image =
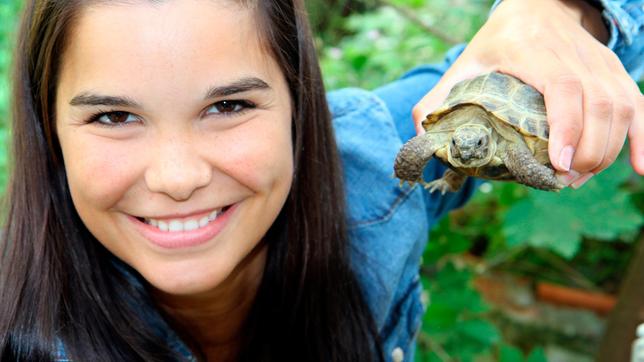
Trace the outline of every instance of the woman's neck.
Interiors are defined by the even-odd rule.
[[[223,283],[213,290],[197,295],[172,295],[156,290],[154,296],[161,307],[173,320],[197,342],[209,361],[232,361],[236,359],[242,340],[244,324],[252,306],[262,279],[266,258],[267,248],[266,244],[261,242],[257,246]]]

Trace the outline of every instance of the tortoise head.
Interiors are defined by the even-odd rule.
[[[484,166],[490,162],[496,151],[496,143],[492,136],[491,131],[486,127],[480,124],[465,124],[455,129],[449,145],[448,159],[451,164],[457,167],[471,168]]]

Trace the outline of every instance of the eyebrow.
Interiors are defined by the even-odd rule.
[[[248,77],[237,80],[230,84],[222,86],[215,86],[210,88],[205,97],[204,100],[226,96],[250,91],[255,90],[266,90],[271,88],[267,83],[260,79],[255,77]]]
[[[236,80],[229,84],[221,86],[212,86],[206,93],[204,100],[208,100],[214,98],[222,97],[255,90],[266,90],[271,88],[265,81],[255,77],[247,77]],[[136,108],[142,108],[139,103],[131,98],[124,96],[111,96],[89,93],[91,92],[82,92],[71,99],[69,104],[73,106],[112,106]]]

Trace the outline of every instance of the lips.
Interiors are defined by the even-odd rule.
[[[236,204],[217,209],[195,214],[185,217],[151,218],[130,216],[128,217],[134,224],[138,232],[155,246],[165,249],[176,249],[193,247],[204,244],[213,239],[224,227],[231,215],[236,209]]]

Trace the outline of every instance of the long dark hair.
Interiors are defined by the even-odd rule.
[[[2,360],[43,361],[54,359],[60,343],[71,359],[98,361],[164,361],[179,358],[132,307],[132,299],[155,307],[145,287],[134,285],[119,271],[113,257],[87,230],[75,211],[68,188],[61,152],[54,129],[54,108],[58,70],[67,35],[81,7],[90,2],[81,0],[33,0],[27,2],[18,41],[13,88],[13,168],[8,191],[8,216],[0,250],[0,355]],[[370,361],[382,359],[378,337],[373,320],[348,261],[343,188],[338,158],[321,76],[302,0],[242,0],[255,8],[264,43],[280,65],[289,85],[293,104],[293,136],[295,177],[287,202],[266,237],[269,248],[263,280],[247,321],[246,336],[239,359],[245,361],[291,360],[314,361]]]

